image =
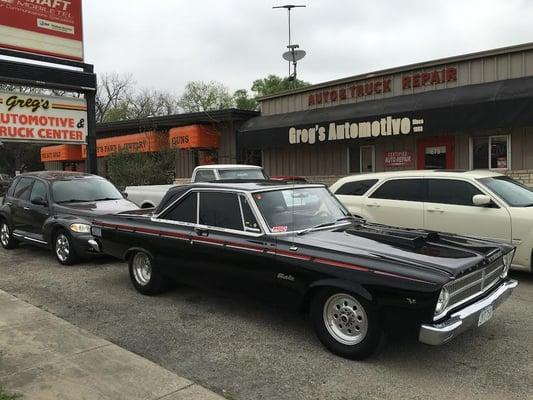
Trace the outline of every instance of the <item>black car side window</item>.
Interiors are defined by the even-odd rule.
[[[233,193],[215,192],[200,192],[200,200],[199,223],[203,225],[222,228],[238,230],[243,230],[243,223],[241,215],[241,211],[237,194]]]
[[[245,231],[255,232],[256,233],[260,233],[261,231],[260,227],[247,199],[244,195],[239,195],[239,199],[241,204],[243,221]]]
[[[14,193],[14,197],[19,199],[22,200],[28,201],[30,196],[30,193],[34,180],[30,178],[24,177],[18,181]]]
[[[9,187],[8,191],[7,189],[6,197],[13,197],[14,195],[15,189],[17,185],[19,180],[15,179],[11,184]]]
[[[198,193],[191,193],[184,198],[175,205],[171,210],[161,217],[161,219],[196,224],[197,222],[197,201]]]
[[[46,186],[43,182],[36,180],[31,191],[30,200],[30,202],[34,201],[35,199],[40,198],[46,200],[47,200],[47,190]]]
[[[434,203],[448,204],[470,206],[474,206],[473,201],[473,196],[483,194],[482,192],[470,183],[464,181],[449,179],[428,179],[428,195],[427,202]]]
[[[379,181],[376,179],[372,179],[368,180],[364,180],[358,181],[348,182],[339,187],[335,193],[337,195],[346,195],[359,196],[363,195]]]
[[[371,198],[396,200],[420,202],[424,201],[424,183],[422,179],[397,179],[393,180],[389,180],[382,185],[370,196]]]

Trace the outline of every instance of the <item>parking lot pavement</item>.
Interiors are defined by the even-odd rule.
[[[449,344],[439,347],[424,346],[416,342],[394,341],[387,343],[378,355],[364,362],[349,361],[336,357],[323,348],[313,334],[309,323],[304,317],[289,311],[246,299],[224,296],[184,287],[157,297],[144,297],[136,293],[130,284],[126,265],[107,259],[96,260],[69,267],[59,265],[47,251],[27,246],[8,252],[0,250],[0,288],[28,302],[51,312],[77,326],[151,360],[169,370],[231,399],[332,399],[336,400],[383,399],[533,399],[533,322],[531,309],[533,302],[533,275],[513,274],[521,283],[507,303],[497,310],[492,320],[479,329],[466,333]]]

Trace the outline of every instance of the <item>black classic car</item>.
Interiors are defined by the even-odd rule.
[[[0,243],[4,249],[14,249],[20,241],[49,247],[53,250],[58,262],[65,265],[73,264],[82,256],[92,252],[99,253],[98,244],[93,239],[90,233],[92,219],[96,216],[108,213],[139,209],[132,202],[125,200],[120,192],[108,181],[98,176],[76,172],[50,171],[21,174],[13,181],[0,205]]]
[[[245,292],[285,304],[294,304],[308,311],[319,340],[334,353],[348,358],[361,359],[373,354],[385,331],[412,331],[424,344],[443,344],[467,329],[483,325],[518,284],[506,276],[515,250],[512,246],[493,241],[417,230],[406,230],[371,224],[352,216],[323,185],[291,185],[265,181],[261,183],[226,183],[194,184],[171,188],[152,215],[136,215],[129,213],[105,216],[94,221],[92,232],[104,252],[128,261],[131,280],[136,290],[145,295],[154,295],[169,287],[173,280],[195,285]]]

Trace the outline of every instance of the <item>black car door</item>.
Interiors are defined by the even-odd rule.
[[[30,195],[34,179],[27,177],[23,177],[18,180],[14,191],[13,196],[10,200],[13,220],[13,227],[16,234],[26,234],[29,230],[30,220],[28,216]]]
[[[29,202],[27,206],[26,215],[28,219],[27,230],[31,237],[38,240],[43,240],[43,226],[50,213],[49,206],[49,200],[48,189],[46,183],[40,180],[36,179],[33,184],[30,194]]]
[[[275,282],[275,266],[276,262],[275,247],[275,239],[265,235],[258,223],[246,200],[245,195],[230,191],[201,191],[199,195],[199,220],[192,235],[193,256],[199,278],[199,283],[210,288],[229,290],[252,294],[257,297],[269,298],[274,295],[272,289]]]

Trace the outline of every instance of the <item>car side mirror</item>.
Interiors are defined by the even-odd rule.
[[[48,202],[42,197],[37,197],[31,200],[31,202],[32,204],[42,206],[48,206]]]
[[[489,196],[480,194],[476,195],[474,195],[472,199],[474,205],[476,206],[485,207],[491,205],[493,201],[492,200]]]
[[[128,197],[128,193],[126,192],[121,192],[122,195],[124,199],[127,199]]]

